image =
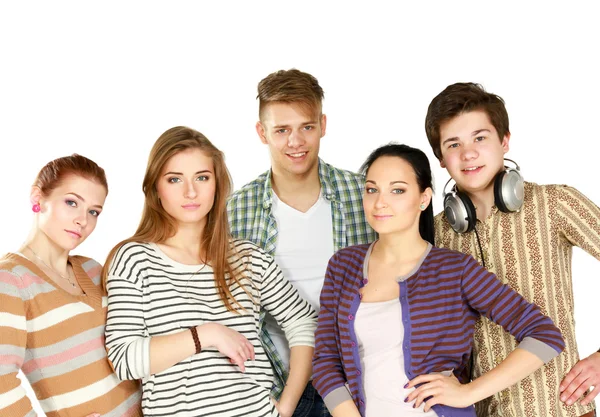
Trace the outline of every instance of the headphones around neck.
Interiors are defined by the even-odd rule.
[[[503,212],[512,212],[519,211],[523,205],[524,197],[524,180],[520,173],[520,167],[515,161],[505,158],[505,161],[509,161],[513,163],[516,168],[504,167],[505,169],[496,175],[494,182],[494,195],[495,203],[499,210]],[[466,233],[474,230],[477,220],[475,207],[469,197],[464,193],[458,190],[455,183],[449,193],[446,193],[446,187],[452,181],[452,177],[444,186],[443,195],[443,201],[444,211],[448,221],[452,228],[458,233]]]

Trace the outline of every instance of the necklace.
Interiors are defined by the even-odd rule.
[[[68,281],[70,285],[74,288],[77,288],[75,284],[69,278],[64,276],[57,271],[53,268],[51,267],[39,256],[37,254],[29,245],[25,245],[30,251],[45,267],[59,275],[62,278]]]

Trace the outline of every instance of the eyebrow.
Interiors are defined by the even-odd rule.
[[[181,172],[176,172],[170,171],[166,173],[162,176],[173,175],[178,175],[182,176],[185,175]],[[209,170],[200,170],[202,171],[197,171],[194,175],[200,174],[203,173],[213,173]]]
[[[398,181],[392,181],[388,184],[392,185],[400,183],[408,185],[408,183],[404,181],[396,180]],[[377,183],[375,181],[371,180],[366,180],[367,183],[372,183],[376,185]]]
[[[81,196],[79,194],[72,192],[70,192],[66,194],[70,194],[73,195],[83,202],[85,202],[85,199]],[[91,207],[99,207],[101,209],[104,207],[102,206],[97,204]]]
[[[476,130],[471,133],[471,136],[475,136],[482,132],[491,132],[489,131],[491,130],[483,128],[485,129],[480,129]],[[442,143],[442,145],[444,145],[448,142],[454,141],[458,141],[460,139],[457,137],[446,138]]]
[[[300,125],[303,126],[314,124],[318,124],[317,120],[309,120],[311,121],[306,121],[301,123]],[[275,125],[274,124],[273,129],[286,128],[291,126],[291,124],[281,124],[279,125]]]

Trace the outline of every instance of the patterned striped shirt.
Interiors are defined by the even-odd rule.
[[[404,330],[403,346],[406,374],[411,379],[423,374],[452,370],[457,377],[462,377],[470,355],[475,321],[481,314],[503,326],[520,343],[520,347],[537,355],[545,362],[556,356],[565,346],[559,330],[534,304],[529,303],[509,287],[500,283],[493,274],[484,269],[470,256],[457,252],[430,246],[421,263],[406,276],[398,278]],[[366,279],[371,245],[360,245],[341,250],[332,257],[328,266],[322,293],[314,360],[314,385],[331,411],[342,402],[351,398],[364,417],[366,400],[362,386],[358,343],[354,329],[354,318],[360,302],[359,291]],[[442,405],[433,405],[436,414],[448,417],[463,417],[476,415],[473,407],[460,409]],[[384,322],[381,330],[386,331]]]
[[[578,246],[600,261],[600,208],[575,189],[564,185],[540,185],[525,182],[524,205],[520,212],[504,213],[494,207],[490,216],[482,222],[478,220],[476,226],[481,241],[486,268],[497,275],[499,279],[520,293],[523,297],[539,306],[543,313],[552,318],[561,331],[566,343],[564,353],[516,385],[482,401],[475,406],[480,417],[514,416],[519,417],[539,416],[558,417],[576,417],[586,414],[594,408],[592,404],[583,407],[579,402],[569,406],[559,400],[559,385],[563,378],[579,360],[575,331],[574,304],[571,269],[573,246]],[[476,324],[475,333],[473,377],[477,377],[498,364],[514,349],[515,340],[500,327],[486,319],[481,319]],[[474,232],[460,235],[452,230],[442,212],[435,219],[436,245],[472,255],[481,262],[481,257]]]
[[[238,255],[231,265],[236,269],[244,271],[243,288],[236,285],[231,288],[232,294],[245,310],[238,314],[228,311],[219,296],[211,267],[207,265],[185,265],[172,260],[154,243],[131,243],[124,245],[117,251],[109,269],[107,284],[108,294],[108,314],[106,330],[106,343],[109,357],[120,379],[142,379],[143,387],[142,408],[145,416],[279,416],[270,400],[270,391],[273,381],[273,374],[270,363],[260,343],[258,329],[260,309],[268,310],[281,326],[291,346],[314,346],[314,332],[316,325],[316,313],[285,278],[270,256],[248,241],[233,241]],[[155,336],[173,334],[209,322],[220,323],[243,334],[254,345],[255,361],[246,363],[246,372],[243,373],[215,348],[206,348],[159,373],[150,374],[150,339]]]
[[[318,173],[321,186],[321,194],[331,203],[334,251],[353,245],[367,243],[376,239],[376,235],[366,220],[362,205],[362,195],[364,187],[364,176],[336,168],[319,159]],[[274,193],[271,182],[271,171],[269,170],[233,194],[228,202],[228,215],[232,235],[236,238],[252,241],[272,256],[274,256],[277,243],[278,228],[271,210]],[[276,377],[274,381],[273,394],[277,399],[280,395],[287,379],[287,371],[264,325],[264,311],[260,321],[262,343],[273,365]]]
[[[78,256],[69,257],[75,276],[85,295],[79,296],[71,295],[56,285],[36,264],[17,254],[8,254],[0,260],[0,415],[7,417],[36,416],[17,375],[19,369],[23,372],[33,389],[42,409],[48,417],[84,416],[96,412],[105,417],[141,416],[140,403],[141,395],[138,383],[133,381],[120,382],[114,373],[107,358],[104,342],[104,332],[106,312],[106,299],[99,284],[101,267],[95,260]]]

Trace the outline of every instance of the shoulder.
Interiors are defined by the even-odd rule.
[[[472,256],[455,250],[433,246],[430,252],[424,261],[424,265],[431,267],[463,267],[472,262],[476,262]]]
[[[232,193],[228,200],[227,205],[230,210],[238,208],[243,202],[247,200],[256,196],[260,196],[264,192],[265,186],[266,181],[270,172],[271,171],[266,171],[254,180],[246,184],[242,187],[236,191]]]
[[[364,244],[349,246],[338,251],[330,258],[329,265],[332,267],[341,268],[347,272],[351,270],[358,271],[360,272],[371,243]]]
[[[91,278],[94,283],[98,284],[100,281],[100,276],[102,272],[102,265],[94,259],[87,257],[79,255],[70,256],[70,260],[77,262],[82,268],[87,275]]]
[[[250,260],[251,263],[254,264],[258,261],[262,261],[268,263],[274,262],[273,257],[267,253],[260,247],[254,243],[250,241],[242,239],[232,238],[231,243],[233,250],[234,254],[239,258],[244,258]]]
[[[321,168],[320,173],[335,186],[340,186],[344,185],[347,187],[352,187],[358,189],[362,189],[364,186],[364,176],[361,174],[335,167],[322,161],[321,162]]]
[[[20,256],[12,253],[9,253],[0,258],[0,284],[4,284],[14,286],[18,286],[22,276],[26,271],[30,271],[20,262]]]
[[[119,247],[110,261],[108,261],[108,275],[130,275],[133,270],[137,268],[138,264],[149,260],[155,260],[158,262],[163,262],[150,243],[140,242],[127,242]]]

